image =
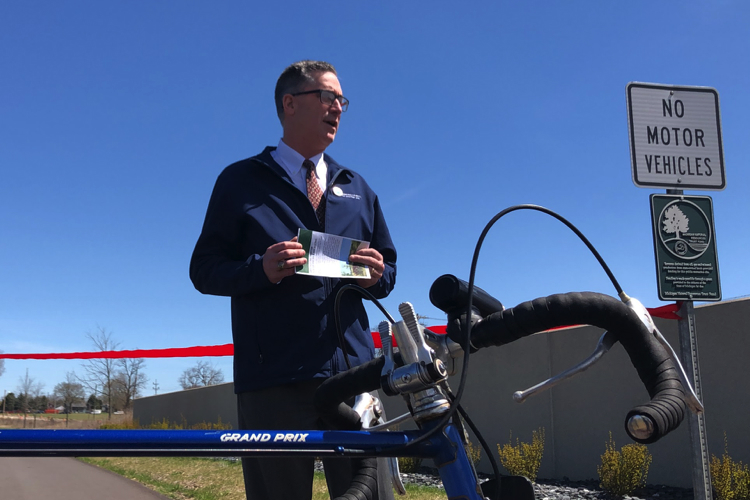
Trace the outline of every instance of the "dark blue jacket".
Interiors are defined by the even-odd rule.
[[[336,293],[344,284],[357,281],[293,275],[276,284],[268,280],[262,268],[262,256],[270,245],[296,237],[299,228],[322,230],[306,194],[296,187],[282,167],[275,162],[270,154],[274,148],[268,147],[260,155],[231,164],[219,176],[210,199],[202,231],[193,253],[190,265],[190,277],[196,289],[203,293],[231,297],[235,392],[239,393],[319,377],[328,377],[347,368],[336,334],[334,307]],[[376,195],[358,173],[341,166],[327,155],[328,179],[326,193],[325,232],[368,242],[384,256],[385,268],[382,278],[368,290],[378,299],[387,296],[395,285],[396,269],[396,253]],[[360,294],[350,291],[343,295],[340,308],[347,352],[353,367],[373,358],[374,350],[368,320]],[[333,185],[341,189],[343,196],[333,193]]]

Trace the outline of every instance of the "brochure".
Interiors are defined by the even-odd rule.
[[[301,243],[306,253],[305,257],[307,261],[306,265],[296,267],[296,274],[326,277],[365,279],[370,278],[370,269],[365,265],[349,262],[349,256],[361,248],[369,248],[369,242],[355,240],[335,235],[323,233],[305,229],[299,229],[297,242]]]

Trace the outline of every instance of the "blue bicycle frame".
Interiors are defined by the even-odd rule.
[[[448,498],[483,499],[477,479],[456,427],[450,423],[429,438],[406,448],[405,446],[430,430],[429,422],[424,430],[389,432],[341,431],[230,430],[226,431],[154,430],[0,430],[0,456],[174,456],[235,457],[262,456],[371,457],[409,456],[434,459]]]

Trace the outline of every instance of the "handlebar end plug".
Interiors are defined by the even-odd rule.
[[[626,425],[626,430],[630,437],[639,442],[649,441],[655,433],[655,425],[652,419],[645,415],[639,414],[635,414],[628,419]]]

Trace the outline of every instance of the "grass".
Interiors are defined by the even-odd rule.
[[[40,414],[37,416],[41,417],[48,418],[56,420],[65,420],[68,415],[70,420],[108,420],[108,414],[106,413],[97,414],[77,413],[70,413],[69,415],[63,414]],[[113,415],[112,418],[113,420],[119,417],[123,418],[123,415]]]
[[[199,500],[245,500],[241,466],[239,462],[201,458],[167,457],[136,457],[98,458],[88,457],[80,460],[106,469],[138,482],[159,493],[176,500],[194,499]],[[443,490],[436,488],[407,484],[407,499],[412,500],[445,500],[446,496]],[[323,474],[316,471],[313,486],[313,500],[328,500],[329,496]]]
[[[199,458],[171,457],[128,457],[100,458],[88,457],[80,460],[106,469],[138,482],[155,491],[176,500],[190,499],[203,500],[244,500],[244,489],[240,464],[236,462]]]
[[[32,414],[30,413],[26,415],[22,414],[0,414],[0,428],[29,429],[37,428],[40,429],[51,429],[49,428],[62,429],[66,428],[75,429],[92,429],[99,428],[102,424],[124,422],[131,420],[131,416],[126,414],[120,415],[113,415],[111,420],[108,420],[108,414],[104,413],[100,414],[69,414],[69,421],[65,420],[68,415],[62,414]]]

